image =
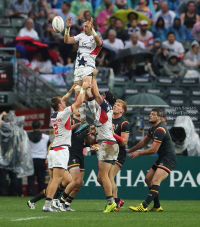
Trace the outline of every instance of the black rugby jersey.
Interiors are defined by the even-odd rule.
[[[69,151],[72,152],[79,153],[77,154],[82,154],[82,153],[84,146],[84,140],[85,136],[89,135],[90,133],[90,129],[88,129],[77,135],[76,133],[75,135],[75,131],[78,129],[76,127],[72,132],[71,142],[71,146],[69,147]],[[76,118],[72,118],[73,121],[74,119],[74,124],[81,123],[79,122],[82,122],[77,119]]]
[[[153,142],[161,143],[160,148],[159,146],[158,153],[157,151],[159,157],[170,156],[176,156],[176,155],[172,141],[169,131],[168,131],[166,126],[165,126],[164,122],[160,122],[157,126],[153,127],[155,126],[150,127],[148,132],[147,135],[148,137],[152,138]]]
[[[122,132],[127,133],[129,134],[130,132],[130,123],[126,120],[124,116],[120,116],[122,117],[116,119],[112,119],[112,123],[115,125],[114,130],[114,131],[117,135],[121,136],[121,134]],[[124,153],[125,151],[125,155],[126,153],[125,146],[123,146],[119,145],[119,154],[122,153]]]

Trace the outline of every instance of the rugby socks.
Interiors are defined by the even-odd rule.
[[[54,199],[58,199],[58,198],[62,191],[63,192],[65,190],[65,186],[62,185],[62,182],[61,182],[57,189],[57,190],[54,196]]]
[[[52,203],[52,199],[47,197],[45,203],[45,207],[51,207]]]
[[[92,97],[88,99],[88,105],[90,109],[91,113],[92,111],[93,120],[97,119],[96,118],[96,102],[94,98],[95,97]]]
[[[158,185],[152,185],[152,186],[149,193],[147,198],[143,203],[144,208],[147,208],[150,203],[156,198],[157,195],[158,197],[158,194],[160,186]]]
[[[118,204],[118,203],[120,200],[119,196],[118,198],[114,198],[116,204]]]
[[[63,195],[60,200],[61,203],[65,203],[67,198],[69,195],[64,192]]]
[[[46,197],[45,190],[46,189],[43,190],[36,196],[32,199],[30,201],[31,203],[35,203],[40,200]]]
[[[86,123],[86,104],[84,101],[81,106],[79,108],[80,113],[81,123]]]
[[[154,199],[154,208],[159,208],[160,206],[159,196],[157,195]],[[149,189],[150,191],[152,187],[150,187]]]
[[[115,201],[113,197],[114,196],[107,196],[106,199],[108,203],[108,205],[110,205]]]
[[[66,205],[70,206],[70,205],[72,202],[74,198],[75,197],[68,196],[65,203]]]

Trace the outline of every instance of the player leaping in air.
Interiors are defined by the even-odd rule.
[[[79,94],[82,83],[88,81],[88,82],[92,82],[92,78],[93,70],[96,69],[95,64],[95,60],[97,56],[102,48],[102,44],[103,44],[101,37],[98,36],[93,27],[93,20],[91,17],[91,21],[86,21],[84,24],[84,32],[76,36],[72,37],[70,37],[70,28],[73,24],[72,18],[68,17],[66,21],[66,28],[64,38],[64,42],[68,44],[73,44],[78,43],[79,47],[78,49],[77,56],[75,64],[74,81],[76,98],[78,94]],[[94,123],[96,127],[100,127],[101,124],[96,120],[96,109],[95,100],[91,100],[93,101],[88,101],[88,104],[91,111],[93,115]],[[83,102],[79,109],[80,109],[80,113],[82,125],[79,130],[80,130],[85,127],[86,119],[86,104],[87,103]],[[87,92],[87,93],[91,93],[91,89],[90,88]]]

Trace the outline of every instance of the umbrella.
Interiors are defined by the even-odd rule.
[[[169,105],[163,100],[159,97],[158,96],[146,93],[139,93],[141,94],[134,95],[130,97],[125,100],[128,106],[131,107],[168,107]]]
[[[146,58],[151,58],[153,57],[153,53],[150,50],[141,48],[139,47],[133,47],[131,48],[130,48],[122,50],[119,51],[114,60],[114,61],[117,60],[127,57],[134,56],[137,62],[137,63],[144,62]]]
[[[133,12],[134,13],[138,15],[138,21],[145,20],[148,22],[148,28],[152,27],[151,26],[150,22],[147,16],[142,13],[140,13],[132,9],[127,10],[123,9],[119,9],[121,10],[117,10],[113,15],[112,13],[112,17],[115,17],[121,19],[122,23],[123,23],[123,27],[127,26],[126,25],[126,23],[130,22],[129,21],[127,17],[129,13]],[[110,22],[108,18],[107,21],[108,25],[110,25]]]
[[[17,37],[11,41],[6,44],[5,47],[14,47],[19,44],[25,47],[26,51],[26,56],[29,61],[31,61],[34,57],[36,53],[38,48],[45,48],[49,51],[48,52],[50,59],[54,65],[58,60],[58,55],[52,50],[51,50],[47,44],[40,42],[42,41],[35,40],[27,36],[23,37]]]

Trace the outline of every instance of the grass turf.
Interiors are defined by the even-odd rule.
[[[170,226],[183,227],[200,226],[200,201],[161,201],[164,212],[156,213],[151,212],[145,213],[136,213],[128,209],[128,206],[138,204],[142,201],[130,200],[125,200],[124,208],[121,208],[121,212],[115,212],[103,214],[102,212],[106,204],[105,200],[73,200],[72,208],[76,210],[75,212],[46,213],[41,211],[44,201],[44,200],[38,202],[35,210],[28,209],[26,203],[30,198],[4,197],[0,197],[0,227],[13,227],[11,226],[20,227],[24,226],[33,227],[44,227],[68,226],[81,227],[90,226],[95,227],[99,226],[103,227],[110,226],[123,226],[128,227],[130,226],[135,227],[140,226],[149,227],[147,226],[156,227],[172,227]]]

